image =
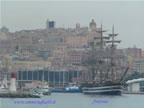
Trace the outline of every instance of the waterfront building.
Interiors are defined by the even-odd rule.
[[[47,83],[51,86],[65,86],[67,83],[72,82],[73,82],[73,79],[81,79],[82,81],[82,72],[84,71],[80,70],[79,70],[75,68],[69,68],[69,70],[68,70],[64,68],[63,69],[61,68],[54,68],[56,69],[48,68],[38,68],[40,69],[30,70],[22,70],[17,72],[17,82],[18,80],[19,84],[22,84],[35,81],[42,81],[42,75],[44,75],[44,81],[49,82]]]
[[[143,91],[144,87],[144,78],[141,78],[137,79],[129,80],[125,83],[128,84],[128,92],[131,93],[139,93]]]

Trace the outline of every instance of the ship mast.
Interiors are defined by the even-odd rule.
[[[101,78],[103,78],[104,70],[102,65],[104,65],[103,62],[103,60],[105,56],[104,49],[105,51],[105,40],[108,40],[110,38],[107,36],[103,36],[103,33],[107,31],[102,29],[104,28],[103,27],[101,22],[101,26],[99,30],[96,31],[101,34],[100,35],[99,37],[95,37],[94,40],[99,40],[99,46],[100,47],[96,48],[95,52],[96,50],[94,57],[95,55],[96,59],[97,65],[96,63],[95,67],[96,65],[96,73],[98,69],[99,71],[99,72],[100,78],[99,76],[100,80],[100,82],[101,84],[103,79]],[[91,50],[94,50],[94,46],[93,49]],[[94,43],[93,45],[95,45]],[[94,71],[95,71],[94,69],[93,71]],[[93,72],[91,72],[93,73],[95,72]]]
[[[103,38],[103,32],[106,32],[106,30],[103,30],[103,27],[101,22],[101,26],[100,35],[101,35],[100,38],[100,55],[101,55],[99,63],[100,65],[104,65],[100,63],[103,61],[103,57],[102,53],[104,50],[104,38],[103,40],[104,36]],[[103,73],[103,69],[100,69],[100,83],[102,83]]]
[[[114,31],[114,24],[112,28],[112,33],[107,36],[103,36],[103,33],[107,31],[103,29],[102,23],[100,29],[97,30],[97,31],[100,35],[99,37],[95,37],[93,38],[92,51],[89,57],[88,65],[89,65],[91,69],[91,73],[88,74],[91,74],[91,78],[93,83],[96,79],[99,79],[100,83],[104,83],[102,82],[108,79],[109,73],[110,71],[110,79],[111,79],[113,83],[115,79],[115,72],[117,68],[116,67],[116,57],[117,59],[116,52],[116,43],[120,43],[122,41],[116,40],[115,41],[115,37],[119,34],[116,34]],[[110,46],[109,48],[108,46],[109,44]],[[96,44],[99,43],[99,45]],[[108,42],[108,45],[107,44]]]
[[[112,27],[112,33],[108,34],[108,36],[103,36],[103,33],[107,31],[105,29],[104,31],[101,23],[101,27],[95,31],[100,35],[96,37],[93,37],[93,39],[91,47],[91,51],[89,53],[88,60],[87,65],[88,63],[87,81],[89,80],[90,84],[89,82],[90,85],[92,80],[92,86],[101,85],[110,84],[114,84],[119,83],[117,77],[119,77],[121,73],[120,72],[125,69],[124,68],[121,64],[123,63],[119,61],[122,60],[124,60],[124,57],[120,50],[116,50],[116,48],[117,44],[121,42],[120,40],[115,40],[115,38],[118,34],[115,33],[114,28],[114,24]],[[128,67],[127,69],[120,80],[121,82],[123,79],[123,78],[128,70]],[[87,82],[86,84],[88,84]],[[90,78],[92,79],[89,79]]]
[[[107,43],[111,43],[111,73],[112,77],[111,75],[112,79],[112,82],[114,82],[115,76],[114,72],[115,70],[115,56],[116,44],[114,43],[119,43],[122,41],[116,40],[115,41],[115,37],[119,34],[114,33],[114,24],[112,28],[112,33],[108,35],[110,36],[112,40],[110,41],[106,41]]]

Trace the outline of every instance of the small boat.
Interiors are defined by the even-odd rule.
[[[42,92],[33,92],[32,94],[33,96],[37,96],[41,97],[44,96]]]
[[[50,95],[51,93],[49,86],[38,86],[37,88],[33,89],[34,94],[33,92],[33,94],[44,96],[45,95]]]
[[[34,95],[45,96],[46,95],[50,95],[51,93],[51,92],[50,88],[46,82],[44,82],[44,73],[42,73],[42,81],[41,85],[37,86],[38,87],[32,90],[34,91],[32,91]]]
[[[9,92],[9,89],[4,87],[3,85],[0,85],[0,93],[4,93]]]
[[[49,86],[44,86],[40,89],[42,89],[43,95],[50,95],[51,94],[51,90],[50,90]]]
[[[7,76],[5,75],[1,85],[0,86],[0,93],[10,92],[9,91],[9,89],[7,83]]]
[[[59,93],[82,93],[82,89],[79,87],[74,83],[70,83],[63,89],[53,89],[52,92]]]

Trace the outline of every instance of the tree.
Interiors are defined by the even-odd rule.
[[[19,46],[17,44],[15,48],[16,48],[16,51],[19,51]]]
[[[128,76],[126,80],[138,79],[139,78],[144,78],[144,73],[142,73],[134,72],[134,73],[129,76]]]

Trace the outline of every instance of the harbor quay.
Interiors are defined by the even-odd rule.
[[[32,94],[21,91],[19,93],[18,91],[14,93],[10,92],[0,93],[0,98],[40,98],[40,96],[32,95]]]

